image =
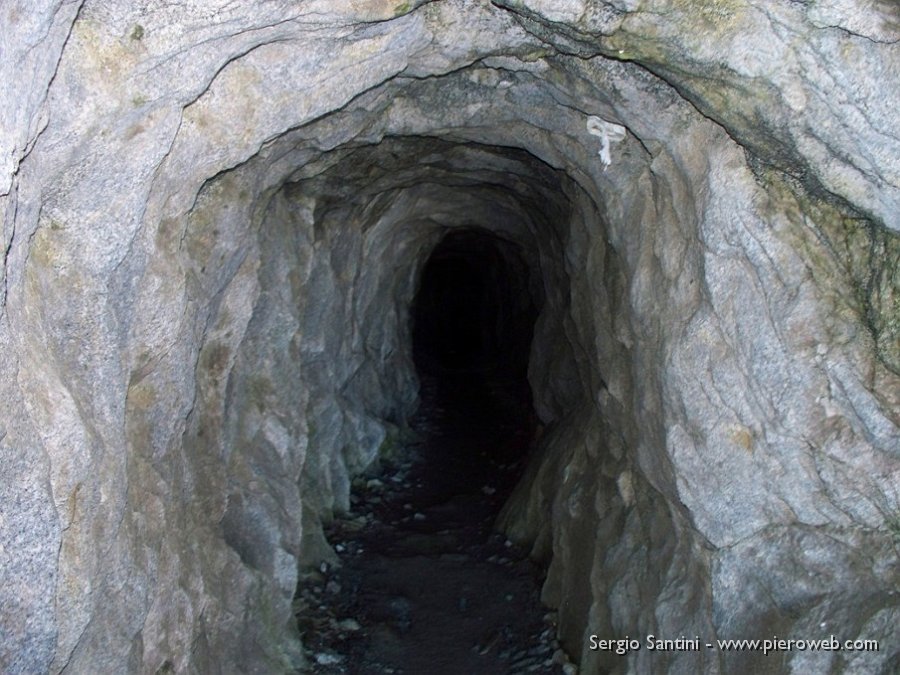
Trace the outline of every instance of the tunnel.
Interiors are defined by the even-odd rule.
[[[452,463],[443,458],[427,470],[425,480],[435,484],[449,480],[458,492],[483,489],[502,493],[492,503],[499,505],[517,478],[529,450],[536,420],[527,375],[537,303],[531,295],[530,271],[514,244],[483,229],[463,229],[446,233],[426,258],[410,310],[413,359],[420,385],[420,403],[417,412],[426,417],[428,406],[441,412],[438,434],[459,438],[447,448],[454,456]]]
[[[519,654],[508,632],[463,636],[467,660],[566,673],[895,672],[900,659],[897,547],[900,463],[900,364],[897,105],[891,90],[900,17],[888,2],[777,2],[465,0],[155,3],[58,0],[5,8],[0,28],[11,56],[0,64],[10,103],[0,114],[0,402],[0,671],[12,673],[284,673],[346,670],[370,657],[351,645],[342,660],[315,641],[342,629],[351,644],[373,636],[385,664],[421,629],[416,602],[441,601],[440,621],[512,606],[549,653]],[[740,651],[720,641],[774,637],[798,641],[832,635],[849,648]],[[359,602],[332,616],[319,598],[343,598],[357,584]],[[527,602],[497,591],[510,581],[530,584]],[[480,586],[462,572],[474,560],[490,569]],[[367,565],[377,582],[355,584],[354,565]],[[428,673],[423,651],[407,662]]]
[[[440,436],[457,438],[445,451],[431,449],[437,457],[425,471],[424,480],[438,489],[441,483],[449,483],[450,494],[482,489],[501,492],[492,502],[495,509],[508,494],[527,456],[536,421],[527,375],[534,325],[540,300],[532,298],[531,272],[514,243],[503,239],[482,228],[465,228],[445,233],[425,260],[410,309],[412,356],[420,386],[418,417],[435,417],[434,410],[441,411],[436,429]],[[439,455],[443,453],[453,454],[452,461]]]
[[[358,466],[362,476],[308,469],[317,483],[302,484],[309,519],[303,548],[314,565],[331,550],[340,550],[339,569],[312,570],[313,587],[300,585],[298,622],[317,656],[326,661],[344,656],[347,668],[377,658],[384,667],[422,669],[428,665],[435,672],[490,672],[510,666],[515,648],[534,651],[541,647],[527,641],[545,630],[542,611],[526,604],[521,588],[507,594],[516,600],[475,608],[476,598],[504,597],[503,574],[541,578],[541,572],[505,568],[516,555],[524,559],[529,547],[514,552],[491,538],[500,512],[522,475],[535,446],[537,428],[579,404],[578,381],[565,383],[567,397],[541,419],[534,400],[531,381],[544,370],[576,373],[571,354],[550,352],[559,362],[548,365],[547,342],[569,294],[561,242],[577,209],[587,210],[575,218],[596,218],[594,205],[569,177],[529,153],[503,147],[399,136],[349,151],[340,161],[309,179],[294,180],[273,197],[265,219],[273,257],[292,256],[320,249],[330,254],[311,266],[305,284],[318,290],[289,299],[305,327],[322,321],[324,340],[358,325],[360,354],[342,388],[343,410],[330,401],[317,402],[307,462],[328,454],[317,449],[343,445],[349,430],[343,417],[322,422],[356,404],[376,433],[369,454]],[[363,632],[327,643],[326,615],[336,623],[351,613],[363,624],[389,627],[404,638],[389,651],[390,639]],[[507,618],[495,617],[506,637],[483,654],[469,650],[484,636],[469,633],[463,619],[481,615],[487,623],[501,608],[511,612]],[[321,367],[322,387],[333,386],[335,363],[301,351],[294,359],[306,379]],[[234,513],[227,539],[238,544],[247,538],[243,514]],[[305,228],[314,240],[292,250],[284,248],[285,234]],[[458,621],[437,640],[423,628],[455,615]],[[443,615],[430,615],[422,599],[446,592]],[[330,501],[315,506],[311,495],[322,488],[322,474],[332,479]],[[346,184],[358,180],[365,192],[348,199]],[[549,646],[530,666],[550,660],[558,648]],[[529,611],[538,624],[511,627]],[[415,581],[436,572],[443,581],[438,585]],[[392,601],[405,610],[392,622]],[[338,279],[357,278],[354,286],[341,288]],[[489,587],[476,593],[470,589],[490,578]],[[316,199],[315,210],[298,208]],[[545,672],[556,672],[562,665],[554,662]],[[347,296],[329,295],[328,286]]]
[[[324,535],[339,559],[302,575],[294,605],[299,629],[319,673],[400,671],[456,674],[530,669],[534,672],[558,673],[568,660],[552,639],[552,616],[538,603],[542,570],[494,529],[498,514],[521,475],[533,448],[537,423],[527,376],[534,324],[537,314],[531,271],[519,246],[484,227],[464,226],[439,229],[435,245],[421,253],[422,262],[408,311],[410,348],[418,389],[416,409],[390,448],[381,448],[375,462],[351,482],[350,507],[325,526]]]
[[[531,297],[527,267],[512,245],[484,230],[450,232],[439,242],[426,261],[412,307],[414,361],[419,372],[494,372],[496,377],[526,379],[534,320],[537,312],[535,302]]]

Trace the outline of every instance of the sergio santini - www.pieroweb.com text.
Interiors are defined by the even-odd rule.
[[[719,639],[714,642],[701,642],[699,636],[689,637],[683,636],[673,639],[666,639],[650,634],[642,641],[636,638],[604,639],[596,635],[590,635],[588,647],[594,651],[612,651],[619,655],[642,649],[649,651],[699,651],[703,649],[718,649],[722,651],[760,651],[764,653],[786,651],[879,651],[878,640],[853,639],[841,641],[834,635],[819,639],[791,639],[775,637],[763,639]]]

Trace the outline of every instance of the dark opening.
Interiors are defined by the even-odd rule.
[[[423,270],[419,290],[412,310],[414,355],[418,371],[425,375],[462,376],[476,381],[499,378],[525,380],[536,311],[529,289],[529,271],[515,245],[484,230],[469,229],[448,233],[432,253]]]
[[[521,461],[530,444],[534,422],[527,372],[536,308],[529,289],[529,269],[517,246],[485,230],[468,229],[448,233],[432,252],[423,269],[418,292],[412,308],[414,358],[421,382],[421,407],[416,423],[429,439],[425,472],[430,500],[438,502],[463,494],[496,489],[496,498],[487,503],[498,510],[519,475]],[[482,509],[489,505],[481,500]]]

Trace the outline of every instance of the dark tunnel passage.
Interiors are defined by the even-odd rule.
[[[288,186],[270,209],[273,254],[285,251],[278,227],[289,237],[305,228],[321,255],[310,257],[303,238],[297,251],[310,275],[300,300],[302,323],[324,328],[308,338],[304,376],[320,375],[323,393],[339,385],[340,402],[354,404],[337,415],[327,396],[315,398],[305,494],[316,494],[329,479],[346,491],[346,499],[327,505],[319,524],[310,518],[307,540],[324,553],[302,572],[293,607],[299,632],[320,674],[379,673],[562,673],[569,657],[556,636],[557,611],[542,603],[542,587],[548,575],[545,556],[504,524],[558,420],[579,407],[582,379],[564,332],[572,293],[566,247],[584,220],[594,224],[594,203],[569,177],[531,154],[514,148],[411,138],[394,138],[352,149],[338,165]],[[351,459],[362,439],[370,451],[341,484],[339,466],[329,463],[334,447]],[[334,364],[349,364],[342,381],[324,355],[335,354]],[[332,288],[343,302],[324,301]],[[379,430],[361,437],[356,429]]]
[[[340,570],[325,570],[324,586],[300,586],[299,601],[318,604],[318,613],[360,617],[360,624],[377,627],[348,639],[315,623],[308,613],[297,615],[302,632],[315,639],[311,646],[324,656],[319,673],[425,672],[439,674],[517,672],[519,665],[539,674],[561,672],[539,597],[542,569],[493,529],[498,514],[521,475],[537,424],[527,377],[529,353],[540,300],[531,296],[531,271],[517,245],[483,229],[462,229],[446,233],[424,264],[410,312],[414,357],[420,384],[420,407],[410,422],[413,438],[354,482],[349,518],[334,521],[327,536],[340,556]]]
[[[421,406],[414,424],[425,425],[431,440],[425,479],[435,491],[434,500],[477,489],[498,490],[498,496],[505,496],[519,474],[515,471],[528,447],[534,421],[527,370],[537,306],[529,291],[529,270],[514,244],[485,230],[469,229],[447,233],[426,261],[412,309],[413,353],[421,384]]]
[[[414,356],[419,372],[431,374],[451,372],[475,377],[479,374],[491,373],[495,376],[525,379],[536,309],[528,290],[528,268],[516,252],[514,244],[484,230],[471,229],[448,233],[431,254],[422,273],[419,290],[412,309]]]
[[[898,0],[742,2],[527,0],[211,2],[44,2],[4,11],[10,95],[2,120],[0,359],[0,673],[42,673],[597,674],[601,673],[894,672],[900,658],[900,273],[900,112],[885,81],[897,71]],[[800,649],[776,654],[702,647],[703,642],[769,640],[775,628],[780,639],[875,640],[880,652]],[[653,633],[664,645],[617,649]]]

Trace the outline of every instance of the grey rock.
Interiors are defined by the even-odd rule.
[[[899,16],[887,0],[824,0],[818,3],[534,0],[415,2],[130,3],[41,2],[2,9],[4,107],[0,112],[0,402],[0,670],[11,673],[287,671],[304,666],[298,637],[290,621],[299,568],[334,559],[321,524],[350,507],[350,482],[393,447],[418,398],[408,314],[427,255],[447,231],[481,224],[506,240],[505,257],[531,272],[526,290],[542,307],[534,332],[529,377],[542,429],[532,461],[499,521],[506,535],[549,565],[543,599],[558,609],[558,633],[582,671],[731,672],[756,666],[747,655],[635,652],[624,658],[585,649],[588,634],[726,637],[813,637],[827,619],[842,638],[880,639],[880,653],[785,654],[785,671],[889,672],[899,662],[896,527],[900,512],[900,278],[900,147],[897,135]],[[585,121],[593,115],[627,130],[605,168]]]

